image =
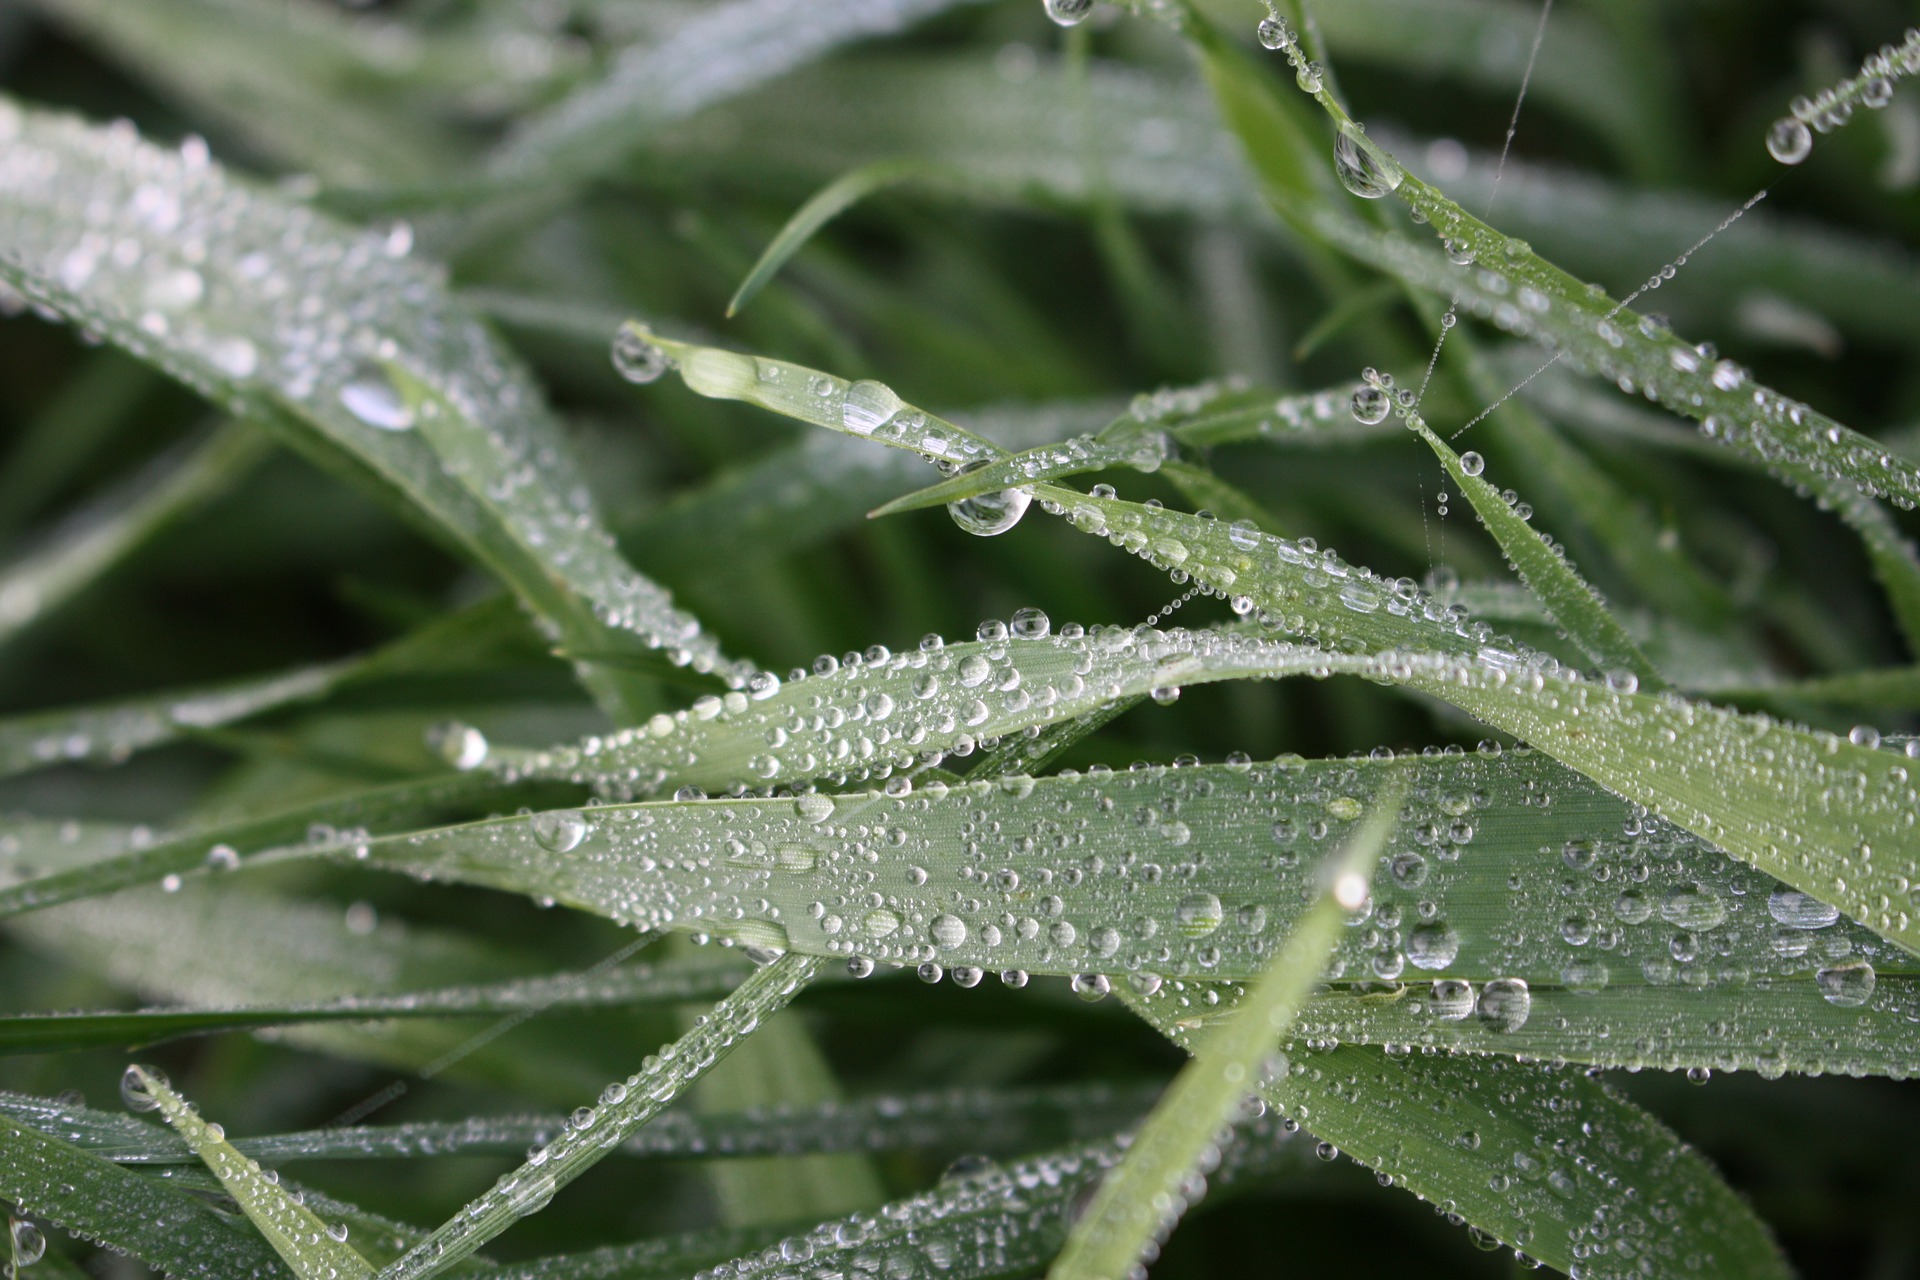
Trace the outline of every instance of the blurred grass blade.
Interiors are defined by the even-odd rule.
[[[1398,823],[1405,779],[1392,776],[1347,848],[1318,871],[1323,881],[1318,900],[1292,923],[1285,942],[1236,1006],[1236,1016],[1200,1041],[1194,1055],[1132,1139],[1119,1166],[1105,1178],[1048,1274],[1052,1280],[1095,1280],[1132,1274],[1164,1240],[1192,1200],[1191,1182],[1218,1164],[1223,1133],[1230,1133],[1236,1114],[1254,1091],[1326,963],[1347,914],[1363,904],[1383,846]]]
[[[780,229],[728,302],[726,316],[735,316],[824,225],[855,204],[887,187],[936,179],[943,176],[940,171],[914,160],[881,161],[844,174],[810,197]]]
[[[611,169],[664,125],[784,75],[854,41],[896,33],[965,0],[728,0],[699,9],[677,30],[659,43],[635,45],[622,53],[603,77],[586,85],[517,127],[494,152],[488,169],[497,178],[573,184]]]
[[[504,578],[567,646],[590,652],[628,641],[681,654],[696,670],[732,670],[710,637],[656,585],[624,565],[601,526],[562,435],[527,373],[445,289],[435,269],[409,259],[410,237],[362,233],[225,175],[197,148],[166,152],[123,130],[90,127],[74,119],[0,103],[0,133],[9,136],[11,164],[0,168],[0,275],[42,307],[105,337],[243,416],[287,430],[294,443],[398,499]],[[85,209],[110,209],[115,231],[140,250],[133,267],[121,267],[84,244]],[[361,317],[353,342],[320,342],[298,309],[312,304]],[[420,422],[393,378],[397,369],[444,410],[430,423]],[[627,705],[626,676],[590,669],[585,673],[616,714]],[[220,247],[205,262],[188,263],[181,245],[198,236]],[[542,482],[490,489],[486,482],[517,468]]]
[[[275,813],[232,820],[160,837],[141,827],[138,839],[76,843],[66,838],[69,827],[79,833],[80,825],[44,819],[0,819],[0,835],[13,837],[6,866],[10,883],[0,889],[0,918],[140,885],[157,884],[169,875],[182,876],[222,869],[256,852],[312,838],[313,834],[391,825],[404,828],[475,807],[481,798],[501,795],[503,782],[488,773],[470,773],[409,782],[304,804]]]
[[[180,1187],[150,1179],[0,1115],[0,1194],[26,1211],[90,1240],[126,1253],[173,1276],[205,1280],[285,1280],[284,1265],[257,1231],[224,1217],[203,1200]]]
[[[713,1064],[793,998],[820,971],[819,959],[788,953],[757,969],[737,990],[713,1008],[679,1042],[665,1049],[625,1082],[610,1085],[596,1108],[584,1108],[573,1116],[566,1131],[393,1264],[381,1270],[381,1280],[419,1280],[442,1273],[521,1219],[544,1208],[554,1194],[613,1150],[699,1079]]]
[[[620,1145],[617,1154],[630,1159],[724,1159],[846,1151],[874,1153],[921,1148],[1019,1152],[1064,1142],[1098,1139],[1139,1118],[1150,1107],[1156,1089],[1095,1084],[892,1094],[767,1113],[764,1109],[708,1116],[675,1109],[659,1116]],[[461,1121],[423,1121],[381,1126],[341,1126],[233,1140],[235,1149],[257,1160],[279,1163],[295,1160],[426,1160],[447,1154],[519,1156],[564,1132],[568,1118],[554,1115],[475,1116]],[[121,1164],[177,1164],[196,1160],[192,1150],[173,1134],[122,1114],[97,1111],[69,1101],[0,1093],[0,1114]]]
[[[1667,685],[1632,638],[1560,550],[1526,520],[1483,476],[1477,454],[1473,469],[1415,413],[1409,423],[1434,452],[1452,480],[1472,504],[1481,522],[1496,539],[1509,563],[1573,641],[1607,672],[1633,675],[1638,685],[1654,693]]]
[[[190,451],[165,454],[135,477],[58,524],[41,545],[0,569],[0,644],[54,610],[98,579],[166,525],[227,490],[264,458],[269,446],[254,427],[228,423]]]
[[[369,1280],[374,1270],[345,1240],[346,1232],[339,1224],[326,1223],[268,1176],[257,1162],[240,1154],[227,1142],[220,1126],[205,1121],[170,1088],[164,1077],[149,1067],[129,1066],[124,1090],[141,1105],[154,1105],[214,1173],[254,1225],[301,1280]]]
[[[44,1053],[93,1048],[140,1047],[183,1036],[330,1022],[371,1022],[402,1018],[459,1018],[553,1011],[657,1005],[721,999],[738,985],[745,972],[737,963],[703,958],[655,965],[633,965],[600,974],[567,974],[422,990],[347,995],[325,1000],[270,1005],[90,1012],[32,1013],[0,1017],[0,1054]]]
[[[1700,1154],[1642,1110],[1575,1070],[1481,1058],[1387,1054],[1368,1046],[1319,1047],[1289,1044],[1287,1073],[1263,1089],[1265,1100],[1328,1143],[1495,1239],[1554,1269],[1607,1280],[1675,1268],[1730,1280],[1792,1275],[1764,1225]],[[1191,1020],[1205,1008],[1196,985],[1170,981],[1148,996],[1123,986],[1127,1003],[1176,1043],[1191,1049],[1197,1039]]]

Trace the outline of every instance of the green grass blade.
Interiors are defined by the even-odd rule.
[[[881,161],[844,174],[814,194],[791,216],[762,253],[728,302],[727,317],[736,315],[820,229],[851,206],[888,187],[940,178],[940,172],[914,160]]]
[[[961,0],[884,0],[879,4],[837,0],[822,4],[805,0],[734,0],[700,11],[660,43],[636,45],[621,53],[603,77],[587,84],[517,127],[493,153],[489,173],[502,180],[574,183],[614,167],[664,125],[759,86],[822,57],[851,42],[895,33],[952,7]],[[768,32],[782,33],[779,40],[765,39]]]
[[[693,959],[665,964],[628,966],[605,973],[563,974],[493,983],[391,993],[346,995],[334,999],[281,1004],[190,1009],[153,1008],[133,1011],[71,1012],[0,1016],[0,1054],[47,1053],[93,1048],[142,1047],[178,1037],[328,1022],[369,1022],[403,1018],[494,1017],[551,1010],[617,1008],[718,1000],[735,989],[745,972],[734,962]]]
[[[897,1094],[783,1110],[701,1115],[678,1109],[661,1115],[621,1143],[616,1154],[629,1159],[733,1159],[815,1152],[882,1152],[920,1148],[1013,1152],[1103,1137],[1143,1115],[1157,1090],[1094,1084],[988,1090],[974,1089]],[[382,1126],[339,1126],[233,1140],[234,1149],[254,1159],[278,1164],[296,1160],[427,1160],[446,1154],[522,1156],[529,1146],[546,1145],[567,1127],[565,1115],[476,1116],[461,1121],[424,1121]],[[0,1114],[121,1164],[181,1164],[195,1161],[193,1151],[175,1135],[125,1115],[94,1110],[66,1100],[0,1093]]]
[[[1480,520],[1497,541],[1511,566],[1575,643],[1606,671],[1631,673],[1650,692],[1662,691],[1667,685],[1626,630],[1560,550],[1526,520],[1481,473],[1480,465],[1469,471],[1459,455],[1414,413],[1408,422],[1433,451],[1453,481],[1472,504]]]
[[[441,1273],[520,1220],[544,1207],[554,1194],[606,1155],[698,1080],[714,1063],[793,998],[817,973],[821,963],[813,957],[786,954],[760,968],[680,1039],[626,1081],[609,1086],[598,1106],[576,1113],[565,1132],[392,1265],[381,1270],[382,1280],[420,1280]]]
[[[0,645],[93,583],[161,529],[229,488],[263,459],[269,447],[254,428],[231,423],[183,456],[168,455],[131,481],[64,521],[42,544],[0,570]]]
[[[125,1090],[143,1105],[153,1105],[196,1152],[259,1231],[301,1280],[369,1280],[374,1268],[343,1239],[345,1233],[338,1224],[328,1224],[266,1174],[257,1162],[239,1153],[226,1140],[222,1128],[203,1119],[172,1090],[163,1077],[151,1068],[132,1066],[127,1069]]]
[[[1556,1270],[1598,1278],[1640,1275],[1642,1261],[1725,1277],[1785,1277],[1791,1274],[1763,1224],[1704,1158],[1648,1114],[1575,1070],[1492,1060],[1387,1054],[1367,1046],[1316,1047],[1289,1045],[1287,1074],[1262,1090],[1267,1101],[1327,1142],[1453,1216]],[[1198,990],[1186,983],[1167,983],[1151,996],[1123,989],[1128,1004],[1175,1042],[1192,1047]]]
[[[227,1219],[203,1200],[180,1187],[148,1179],[54,1137],[0,1115],[0,1194],[34,1215],[64,1227],[82,1237],[125,1252],[174,1276],[221,1280],[285,1280],[284,1266],[260,1233]]]
[[[1392,779],[1385,793],[1372,798],[1372,811],[1344,851],[1320,872],[1324,883],[1317,901],[1291,925],[1284,945],[1237,1005],[1236,1017],[1201,1040],[1193,1056],[1134,1137],[1122,1162],[1104,1181],[1049,1272],[1050,1280],[1093,1280],[1133,1274],[1149,1252],[1165,1240],[1189,1201],[1188,1180],[1218,1157],[1219,1136],[1254,1089],[1325,965],[1346,915],[1364,903],[1380,851],[1398,821],[1403,792]]]
[[[292,807],[277,813],[232,820],[157,838],[147,829],[140,841],[94,842],[76,848],[65,837],[65,823],[32,819],[6,822],[0,829],[21,840],[10,860],[13,883],[0,889],[0,917],[29,912],[130,887],[160,883],[168,875],[184,877],[222,869],[259,851],[305,840],[316,829],[334,831],[387,826],[404,827],[477,806],[482,797],[497,797],[503,788],[499,779],[482,772],[409,782]]]
[[[197,154],[174,153],[67,117],[4,105],[19,162],[0,185],[0,275],[44,307],[107,338],[240,415],[281,427],[302,448],[375,484],[502,576],[569,646],[590,652],[626,641],[681,653],[696,670],[731,669],[715,644],[664,590],[625,566],[602,530],[564,440],[528,374],[446,290],[431,267],[409,259],[407,242],[353,230],[281,197],[244,186]],[[136,270],[74,254],[89,200],[121,211],[116,229],[142,250]],[[317,345],[296,309],[313,300],[365,318],[357,344]],[[399,370],[446,408],[431,423],[418,421],[392,371]],[[141,184],[159,191],[172,213],[163,231],[133,212]],[[543,480],[500,497],[479,479],[528,466]],[[179,257],[180,238],[197,233],[221,246],[206,263],[189,268]],[[626,696],[617,674],[594,680],[617,711]]]

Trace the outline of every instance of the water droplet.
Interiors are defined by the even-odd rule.
[[[1865,961],[1855,961],[1847,963],[1822,967],[1815,972],[1816,984],[1825,1001],[1837,1007],[1858,1007],[1866,1004],[1874,992],[1877,976],[1871,964]]]
[[[430,736],[431,742],[443,759],[460,771],[470,771],[485,763],[490,746],[481,731],[470,725],[454,722],[441,727]]]
[[[1003,984],[1011,988],[1017,989],[1025,987],[1030,979],[1026,971],[1016,968],[1012,968],[1001,971],[1000,978]]]
[[[1090,974],[1085,973],[1073,975],[1070,986],[1074,994],[1084,1001],[1096,1002],[1105,998],[1111,990],[1110,980],[1104,974]]]
[[[936,944],[944,948],[955,948],[963,944],[968,936],[968,928],[964,921],[952,914],[942,914],[934,919],[929,930]]]
[[[1841,914],[1837,908],[1803,892],[1783,888],[1773,892],[1768,899],[1768,911],[1776,921],[1792,929],[1813,930],[1824,928],[1836,922]]]
[[[152,1080],[164,1087],[168,1084],[167,1077],[156,1068],[136,1064],[127,1066],[120,1079],[120,1090],[123,1101],[129,1109],[138,1112],[148,1112],[158,1109],[160,1102],[148,1087],[148,1081]]]
[[[1013,488],[991,493],[979,494],[948,504],[949,515],[961,529],[977,536],[995,536],[1007,532],[1020,522],[1031,501],[1030,491],[1020,488]]]
[[[851,385],[846,391],[843,403],[842,422],[848,432],[864,435],[869,434],[892,419],[902,406],[902,401],[889,387],[876,381],[862,380]]]
[[[1283,49],[1294,42],[1293,34],[1288,24],[1282,19],[1276,16],[1270,16],[1259,22],[1256,32],[1260,44],[1267,49],[1277,51]]]
[[[1335,143],[1335,168],[1341,183],[1354,195],[1369,199],[1383,198],[1398,188],[1405,176],[1397,163],[1364,137],[1353,124],[1343,125]]]
[[[794,805],[795,812],[803,820],[811,824],[820,824],[833,815],[835,806],[833,800],[828,796],[810,793],[796,798]]]
[[[1391,398],[1384,390],[1373,386],[1365,386],[1356,390],[1352,396],[1350,406],[1353,417],[1363,424],[1377,424],[1387,417],[1391,409]]]
[[[1660,912],[1664,919],[1682,929],[1693,931],[1708,931],[1717,927],[1725,920],[1727,913],[1726,905],[1714,891],[1696,883],[1687,883],[1671,889],[1662,902]]]
[[[1178,905],[1177,916],[1181,933],[1188,937],[1203,937],[1217,930],[1223,922],[1224,914],[1220,898],[1209,892],[1196,892],[1185,897]]]
[[[1880,748],[1882,738],[1878,729],[1870,725],[1860,724],[1852,727],[1848,735],[1849,742],[1853,745],[1873,749]]]
[[[1470,982],[1457,979],[1443,979],[1433,982],[1428,999],[1428,1010],[1436,1018],[1447,1021],[1457,1021],[1465,1019],[1473,1012],[1476,1002],[1475,992]]]
[[[375,366],[363,366],[338,392],[339,403],[359,421],[378,429],[397,432],[411,429],[415,424],[415,415],[386,371]]]
[[[612,363],[617,372],[627,381],[638,384],[650,383],[662,376],[669,366],[669,358],[664,350],[652,342],[646,332],[636,325],[629,323],[621,327],[614,336],[610,351]]]
[[[24,1218],[10,1217],[10,1233],[13,1264],[21,1269],[40,1262],[46,1251],[47,1243],[44,1235],[34,1223]]]
[[[1407,958],[1415,967],[1429,971],[1443,969],[1453,962],[1460,948],[1460,937],[1445,921],[1434,921],[1416,926],[1407,938]]]
[[[1093,11],[1094,0],[1043,0],[1045,12],[1048,18],[1058,25],[1065,27],[1074,26],[1087,19]]]
[[[551,852],[564,853],[576,848],[586,837],[589,825],[580,813],[570,810],[555,810],[536,813],[531,821],[534,837],[541,847]]]
[[[1810,153],[1812,145],[1811,131],[1805,123],[1789,115],[1778,120],[1770,127],[1766,140],[1766,146],[1769,153],[1776,161],[1789,165],[1797,165],[1804,161]]]
[[[1016,610],[1011,619],[1011,629],[1014,635],[1028,639],[1036,639],[1045,638],[1050,632],[1050,619],[1045,612],[1037,608],[1028,607]]]
[[[1531,995],[1527,981],[1519,978],[1498,978],[1486,983],[1480,995],[1477,1008],[1480,1018],[1500,1031],[1513,1032],[1524,1026],[1531,1012]]]
[[[1460,455],[1460,464],[1462,472],[1466,475],[1472,477],[1477,477],[1481,475],[1485,465],[1483,457],[1474,451],[1469,451]]]

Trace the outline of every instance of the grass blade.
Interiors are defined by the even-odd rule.
[[[1283,947],[1238,1003],[1235,1018],[1208,1035],[1134,1137],[1122,1162],[1104,1181],[1049,1272],[1050,1280],[1091,1280],[1135,1274],[1166,1237],[1191,1199],[1188,1180],[1218,1161],[1219,1136],[1248,1097],[1321,973],[1345,916],[1367,900],[1369,880],[1384,843],[1398,821],[1403,792],[1390,783],[1386,793],[1373,797],[1373,810],[1347,847],[1323,872],[1323,888],[1317,902],[1293,923]]]
[[[728,302],[726,316],[735,316],[824,225],[855,204],[888,187],[940,178],[940,172],[914,160],[881,161],[846,173],[815,193],[792,215],[768,245]]]
[[[226,1142],[222,1128],[204,1120],[170,1088],[164,1077],[149,1067],[129,1066],[124,1089],[138,1106],[155,1106],[233,1196],[254,1226],[301,1280],[370,1280],[374,1268],[344,1240],[345,1233],[339,1225],[326,1223],[265,1173],[257,1162],[240,1154]]]
[[[680,1039],[623,1084],[610,1085],[597,1108],[584,1108],[573,1117],[566,1132],[468,1206],[461,1213],[380,1273],[381,1280],[420,1280],[445,1271],[522,1218],[543,1208],[556,1192],[610,1152],[692,1085],[719,1059],[789,1001],[819,972],[818,959],[786,954],[759,969]]]

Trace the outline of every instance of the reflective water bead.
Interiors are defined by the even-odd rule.
[[[415,414],[386,372],[376,366],[363,366],[337,393],[340,404],[359,421],[377,429],[397,432],[411,429],[415,424]]]
[[[1854,961],[1842,964],[1822,967],[1815,972],[1816,985],[1823,998],[1831,1005],[1848,1008],[1862,1006],[1870,999],[1876,986],[1877,976],[1871,964],[1865,961]]]
[[[1055,23],[1064,27],[1074,26],[1085,20],[1091,15],[1094,5],[1094,0],[1043,0],[1046,16]]]
[[[168,1084],[167,1077],[156,1068],[136,1064],[127,1066],[120,1079],[120,1092],[124,1103],[131,1111],[144,1112],[156,1110],[161,1104],[149,1087],[149,1080],[164,1087]]]
[[[582,815],[573,810],[556,810],[536,813],[530,821],[536,842],[549,852],[564,853],[576,848],[584,839],[588,830],[588,824]]]
[[[664,350],[651,342],[644,331],[632,324],[621,326],[614,336],[610,351],[612,364],[621,377],[630,382],[638,384],[650,383],[662,376],[669,366],[669,358]]]
[[[1014,487],[993,493],[976,495],[948,504],[948,511],[955,524],[965,531],[978,536],[995,536],[1005,533],[1019,523],[1031,501],[1030,491]]]
[[[1082,973],[1074,975],[1071,980],[1071,988],[1075,995],[1084,1001],[1096,1002],[1105,998],[1111,990],[1110,980],[1103,974]]]
[[[1350,406],[1353,417],[1361,423],[1370,425],[1382,422],[1391,410],[1391,399],[1385,391],[1375,386],[1365,386],[1356,390],[1352,396]]]
[[[1355,125],[1343,125],[1335,143],[1335,170],[1343,186],[1354,195],[1369,199],[1383,198],[1398,188],[1405,175],[1396,162],[1364,138]]]
[[[1796,117],[1788,116],[1779,119],[1770,127],[1766,139],[1766,146],[1769,153],[1776,161],[1789,165],[1798,165],[1809,156],[1812,145],[1812,135],[1807,125]]]
[[[1259,23],[1256,29],[1257,38],[1264,48],[1276,51],[1281,50],[1294,43],[1293,33],[1287,23],[1277,16],[1269,16]]]
[[[1462,471],[1469,477],[1479,477],[1483,472],[1485,463],[1483,457],[1474,451],[1469,451],[1460,455],[1459,461]]]
[[[844,394],[842,418],[843,424],[849,432],[864,435],[869,434],[892,419],[902,406],[902,401],[889,387],[876,381],[862,380],[851,385]]]
[[[1480,1018],[1498,1030],[1506,1032],[1518,1031],[1528,1020],[1531,1010],[1531,995],[1528,983],[1521,978],[1498,978],[1486,983],[1480,994],[1477,1009]]]

